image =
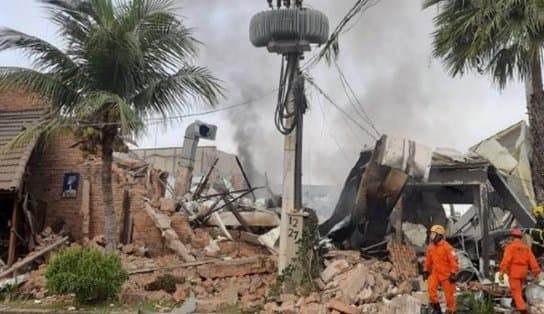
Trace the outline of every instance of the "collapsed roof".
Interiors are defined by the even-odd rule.
[[[393,151],[398,148],[377,143],[375,150],[362,152],[360,157],[347,179],[335,209],[331,217],[320,226],[320,234],[329,236],[335,241],[351,248],[363,248],[379,244],[392,229],[388,218],[402,193],[403,197],[402,206],[402,216],[404,220],[430,227],[434,223],[447,224],[447,218],[442,204],[472,204],[478,208],[481,217],[487,217],[490,208],[497,207],[508,211],[508,215],[520,225],[526,227],[532,226],[534,222],[529,210],[534,202],[529,164],[529,142],[526,122],[522,121],[474,145],[468,153],[464,154],[451,149],[438,148],[433,151],[429,170],[424,179],[404,171],[412,176],[405,181],[398,179],[393,182],[382,164],[373,165],[374,151],[380,150],[376,155],[382,156],[384,151]],[[363,208],[359,205],[361,197],[365,199]],[[409,156],[413,155],[415,151],[409,151]],[[400,144],[396,147],[407,147]],[[363,191],[362,185],[367,185]],[[486,235],[491,230],[485,230]]]

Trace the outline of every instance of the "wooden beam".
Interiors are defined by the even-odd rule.
[[[174,251],[183,258],[184,262],[194,262],[195,258],[191,255],[189,250],[184,246],[176,232],[171,228],[171,221],[169,217],[165,214],[159,213],[146,202],[144,205],[145,210],[148,215],[152,220],[161,233],[162,236],[165,240],[167,247]]]
[[[20,261],[14,264],[4,272],[0,273],[0,279],[16,271],[38,258],[44,255],[53,250],[68,240],[67,236],[64,237],[36,252],[31,253]]]
[[[251,184],[244,169],[238,156],[235,157],[235,158],[239,168],[241,172],[246,183],[247,188],[251,190],[252,188]],[[254,202],[256,199],[255,193],[253,191],[252,194],[252,198]]]
[[[14,197],[13,204],[13,209],[11,223],[9,243],[8,254],[8,258],[7,265],[9,266],[13,265],[16,259],[17,232],[18,218],[18,212],[17,199],[18,198]]]
[[[82,235],[84,237],[89,237],[90,229],[90,183],[87,179],[83,181],[82,188],[81,213],[82,223],[81,221]]]
[[[131,235],[132,223],[131,225],[132,219],[130,209],[131,200],[128,186],[125,186],[123,193],[122,207],[123,213],[123,226],[121,236],[121,243],[125,244],[129,244],[132,240]]]
[[[227,207],[233,214],[240,223],[246,232],[250,232],[251,233],[252,231],[248,223],[232,204],[230,201],[229,203],[227,199],[224,195],[223,200]]]

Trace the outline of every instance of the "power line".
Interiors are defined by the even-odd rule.
[[[344,33],[344,29],[353,18],[358,14],[365,12],[369,8],[375,5],[380,0],[357,0],[353,6],[349,10],[336,27],[326,43],[324,44],[317,57],[311,63],[318,63],[325,56],[328,60],[329,55],[333,59],[335,54],[338,47],[338,39],[341,33]]]
[[[143,119],[144,124],[148,125],[152,125],[162,123],[167,121],[176,120],[181,120],[185,118],[195,117],[200,116],[207,115],[230,110],[234,109],[239,107],[252,105],[265,98],[275,93],[278,89],[276,88],[266,93],[254,98],[232,105],[220,108],[194,113],[179,115],[156,118]],[[116,125],[120,125],[120,122],[92,122],[80,120],[77,120],[74,122],[81,126],[99,126]],[[69,124],[62,124],[58,126],[72,126],[73,123]]]
[[[375,140],[379,139],[362,125],[332,100],[330,96],[329,96],[312,80],[307,80],[322,96],[338,110],[348,119],[351,121],[358,127],[368,135]]]
[[[370,126],[376,133],[379,137],[381,134],[377,129],[375,125],[370,117],[364,108],[363,104],[359,100],[355,92],[344,73],[340,67],[337,61],[335,60],[335,66],[340,76],[342,85],[350,103],[355,110],[365,122],[367,122]],[[358,107],[353,103],[353,99],[358,103]],[[346,89],[347,88],[351,93],[351,97]]]
[[[319,106],[322,113],[322,127],[321,131],[320,140],[322,140],[324,131],[325,129],[326,122],[326,118],[324,106],[322,102],[320,100],[319,102]],[[327,131],[327,135],[331,138],[332,138],[340,152],[341,152],[347,163],[348,161],[349,163],[349,159],[347,154],[338,142],[335,137],[331,136]]]

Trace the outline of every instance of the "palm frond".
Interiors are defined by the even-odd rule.
[[[423,9],[429,8],[429,7],[437,5],[442,2],[447,1],[448,0],[424,0],[422,6]]]
[[[115,134],[117,140],[136,135],[144,129],[143,118],[158,114],[165,116],[170,113],[181,113],[197,104],[214,105],[223,94],[220,82],[206,68],[190,65],[196,55],[199,41],[194,38],[192,29],[185,26],[175,12],[176,0],[139,0],[125,1],[103,0],[38,0],[49,10],[52,21],[58,25],[61,37],[67,49],[63,51],[37,38],[8,29],[4,31],[4,42],[0,41],[0,47],[27,49],[31,58],[37,59],[36,69],[14,68],[0,68],[0,91],[15,87],[24,89],[50,101],[58,119],[69,121],[79,138],[92,153],[106,134]],[[39,126],[47,131],[54,127],[62,127],[57,123],[52,122]]]
[[[78,125],[84,126],[88,125],[95,126],[105,126],[112,125],[118,127],[122,136],[136,134],[141,131],[144,127],[143,121],[137,113],[127,102],[117,95],[109,92],[93,92],[85,97],[75,106],[73,114],[78,118]]]
[[[142,114],[147,115],[159,114],[165,117],[168,113],[175,112],[179,112],[189,109],[193,105],[195,100],[199,100],[209,105],[213,106],[223,94],[223,90],[218,80],[211,75],[210,71],[205,68],[196,66],[187,66],[174,74],[153,82],[148,86],[132,97],[130,102],[132,102],[136,110]]]
[[[452,76],[461,75],[473,71],[483,74],[489,74],[499,88],[503,88],[509,80],[524,79],[529,75],[530,61],[540,57],[541,44],[544,37],[544,14],[537,12],[544,4],[538,4],[536,0],[525,1],[513,0],[426,0],[423,7],[427,8],[436,5],[440,5],[439,12],[434,20],[435,30],[433,34],[433,55],[441,59]]]
[[[74,70],[78,67],[69,56],[53,45],[41,39],[12,29],[3,27],[4,28],[0,28],[0,51],[16,49],[21,50],[29,57],[34,60],[34,65],[38,70],[49,71],[56,73],[60,73]]]
[[[53,75],[39,72],[31,69],[16,67],[0,67],[0,91],[6,91],[13,88],[18,89],[22,89],[35,95],[46,98],[50,103],[53,108],[70,108],[77,100],[79,96],[77,91],[71,88],[58,79]]]

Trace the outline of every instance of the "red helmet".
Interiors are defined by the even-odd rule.
[[[522,230],[520,229],[512,229],[510,234],[512,235],[510,236],[521,237],[522,237]]]

